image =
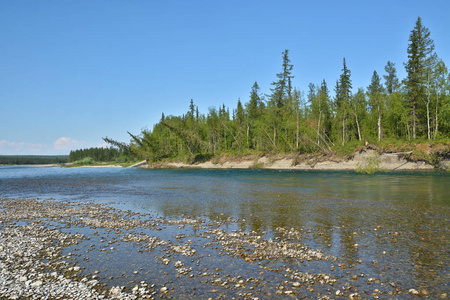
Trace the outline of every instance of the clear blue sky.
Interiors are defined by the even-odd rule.
[[[294,66],[294,86],[306,93],[309,82],[319,84],[325,78],[331,92],[342,70],[342,58],[346,58],[354,89],[368,86],[374,69],[381,75],[388,60],[395,62],[400,79],[405,76],[403,64],[407,59],[408,37],[419,15],[429,29],[436,46],[436,51],[446,64],[450,64],[450,1],[262,1],[229,1],[146,1],[142,0],[122,1],[109,0],[105,1],[35,1],[1,0],[0,5],[0,154],[68,154],[71,149],[102,146],[104,136],[128,142],[127,131],[137,134],[144,128],[151,128],[160,119],[162,111],[167,115],[180,115],[187,112],[191,97],[201,113],[207,113],[209,107],[224,104],[233,109],[239,97],[243,103],[247,102],[253,82],[257,81],[263,93],[270,93],[270,84],[281,70],[282,52],[289,48],[291,61]]]

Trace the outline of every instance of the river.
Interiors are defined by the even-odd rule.
[[[261,236],[267,241],[280,238],[280,228],[302,232],[298,242],[312,249],[317,249],[335,258],[334,262],[297,263],[293,260],[281,266],[285,275],[292,269],[310,273],[324,272],[339,279],[334,287],[314,285],[314,295],[334,295],[339,286],[351,285],[357,292],[370,296],[375,288],[367,288],[372,277],[381,293],[397,298],[407,297],[408,290],[414,288],[424,297],[439,298],[448,295],[450,255],[450,172],[389,172],[370,175],[358,174],[352,171],[227,170],[202,170],[168,169],[162,170],[107,168],[15,167],[0,167],[0,198],[35,198],[100,203],[122,210],[128,210],[170,220],[179,220],[187,217],[204,219],[208,222],[224,222],[226,231],[239,230]],[[197,247],[200,255],[213,255],[217,270],[226,269],[226,265],[248,277],[256,276],[256,270],[237,257],[223,257],[215,254],[220,248]],[[170,280],[179,286],[185,286],[178,277],[167,273],[149,272],[143,280],[163,284]],[[207,297],[222,292],[203,288],[200,280],[196,291],[173,293],[175,299],[185,295]],[[113,255],[103,276],[114,274],[114,270],[126,268],[120,263],[121,252]],[[276,291],[284,281],[272,272],[269,281],[280,281],[273,286]],[[258,298],[270,298],[284,294],[261,291]],[[158,234],[170,240],[177,229],[171,229]],[[112,277],[111,284],[125,285],[130,280]],[[89,274],[97,267],[92,263],[80,262]],[[238,292],[224,290],[223,297],[239,296]],[[159,267],[147,257],[145,262],[155,268]],[[305,284],[305,294],[299,291],[296,296],[310,295]],[[200,238],[199,232],[194,232],[191,236]],[[169,278],[162,282],[162,273]],[[198,241],[198,246],[206,243]],[[401,291],[398,295],[394,287]]]

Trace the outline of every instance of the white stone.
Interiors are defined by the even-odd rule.
[[[29,286],[34,287],[38,287],[42,286],[43,282],[39,280],[36,281],[30,284],[32,285]]]

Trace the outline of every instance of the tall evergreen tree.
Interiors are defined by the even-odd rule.
[[[328,88],[325,79],[322,82],[318,92],[318,99],[320,106],[320,111],[322,112],[321,123],[322,123],[320,131],[326,135],[328,137],[330,136],[331,132],[331,105]]]
[[[195,106],[193,102],[193,99],[190,100],[189,111],[189,117],[192,121],[194,120],[195,112]]]
[[[371,107],[371,111],[372,115],[376,116],[377,120],[378,137],[378,141],[382,140],[381,139],[382,125],[381,120],[382,122],[382,112],[384,105],[384,90],[381,84],[379,75],[374,70],[370,85],[368,87],[369,104]]]
[[[252,87],[250,95],[250,99],[246,106],[247,116],[248,120],[247,133],[248,138],[252,148],[258,148],[259,143],[257,142],[261,140],[260,130],[258,124],[260,120],[263,113],[264,107],[264,103],[261,95],[260,94],[260,88],[257,82],[255,82]]]
[[[290,63],[289,54],[289,50],[286,49],[282,54],[283,56],[282,72],[276,75],[278,79],[277,81],[270,83],[275,87],[271,88],[272,93],[270,97],[271,101],[275,103],[276,107],[281,108],[284,106],[284,101],[286,96],[290,97],[292,90],[292,84],[291,82],[294,77],[292,74],[293,65]]]
[[[434,50],[434,43],[430,36],[430,30],[424,26],[420,17],[418,17],[414,28],[411,32],[409,39],[409,44],[407,49],[408,57],[408,61],[405,65],[407,76],[405,82],[407,90],[408,99],[410,104],[411,111],[413,138],[415,139],[417,135],[417,126],[423,124],[423,105],[425,97],[425,90],[427,73],[427,69],[431,62]]]
[[[396,71],[395,64],[390,61],[388,61],[385,67],[385,72],[386,70],[387,75],[382,75],[385,80],[385,84],[386,90],[389,95],[397,91],[399,87],[399,80],[397,77]]]
[[[276,75],[278,79],[277,81],[270,83],[275,87],[271,89],[272,93],[270,96],[270,106],[272,114],[270,118],[273,126],[273,137],[272,142],[274,149],[277,147],[276,145],[278,137],[278,130],[279,124],[283,118],[283,109],[287,101],[291,100],[292,85],[291,82],[294,77],[292,74],[293,65],[290,63],[289,54],[289,50],[286,50],[282,53],[283,57],[282,72]]]
[[[263,105],[262,100],[260,94],[260,88],[256,80],[254,84],[253,84],[250,96],[250,100],[247,106],[247,109],[250,120],[253,121],[257,119],[261,113],[261,105]]]
[[[341,124],[342,134],[342,145],[345,146],[346,135],[347,121],[350,102],[351,96],[352,83],[350,78],[351,72],[347,67],[345,58],[343,58],[343,67],[342,72],[336,86],[336,97],[335,101],[336,109],[336,115],[338,119]]]

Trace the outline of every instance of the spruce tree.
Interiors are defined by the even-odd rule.
[[[387,75],[382,75],[385,80],[385,84],[386,90],[389,95],[395,92],[396,92],[399,87],[399,81],[397,77],[396,71],[395,64],[390,61],[388,61],[385,67],[385,72],[386,70]]]
[[[381,139],[382,123],[381,125],[382,117],[382,110],[384,106],[384,90],[381,84],[379,75],[374,70],[370,85],[368,87],[369,104],[371,107],[371,111],[372,115],[376,116],[377,120],[378,137],[378,141],[382,140]]]
[[[270,96],[270,100],[274,102],[276,107],[281,108],[284,106],[284,101],[286,96],[290,97],[292,90],[292,78],[295,78],[291,74],[293,67],[290,63],[289,54],[289,50],[286,49],[282,54],[283,56],[283,62],[282,66],[283,70],[282,72],[276,75],[278,79],[277,81],[270,83],[275,87],[271,89],[272,93]]]
[[[329,95],[329,93],[326,81],[324,79],[321,84],[320,88],[318,92],[318,99],[320,104],[320,108],[322,113],[322,119],[321,123],[323,124],[322,127],[321,132],[325,134],[328,139],[331,133],[331,125],[332,127],[331,120],[332,119],[331,112],[331,103]]]
[[[336,108],[336,114],[341,124],[342,128],[342,145],[345,146],[346,134],[346,129],[347,125],[346,125],[348,114],[351,96],[352,83],[350,78],[351,72],[347,67],[345,57],[343,60],[343,66],[342,73],[340,76],[339,80],[336,85],[336,98],[335,102]]]
[[[250,95],[250,100],[247,106],[247,109],[249,117],[251,122],[253,122],[259,117],[260,113],[260,107],[262,100],[260,96],[260,89],[258,84],[255,80],[255,82],[252,87],[252,89]]]
[[[251,140],[251,148],[257,148],[260,137],[258,137],[258,123],[260,120],[263,113],[264,103],[260,94],[260,88],[256,80],[252,87],[250,95],[250,101],[246,104],[247,118],[248,118],[247,135],[250,142]]]
[[[270,119],[273,126],[273,138],[272,143],[275,150],[277,148],[276,144],[278,133],[278,128],[279,124],[283,118],[283,109],[286,103],[286,101],[291,100],[292,84],[292,78],[295,78],[291,74],[293,66],[290,62],[289,55],[289,51],[285,50],[282,54],[283,54],[283,62],[282,66],[283,70],[282,72],[276,75],[278,79],[277,81],[270,83],[275,87],[271,89],[272,93],[270,96],[270,105],[272,114]]]
[[[411,112],[411,123],[413,134],[413,138],[415,139],[417,135],[417,128],[424,123],[423,117],[424,113],[423,104],[426,96],[425,91],[427,76],[427,69],[431,62],[434,50],[434,43],[430,36],[430,30],[424,26],[420,17],[418,17],[416,24],[409,37],[409,44],[407,49],[408,57],[408,61],[405,65],[407,76],[405,83],[407,90],[408,101],[409,101]]]

